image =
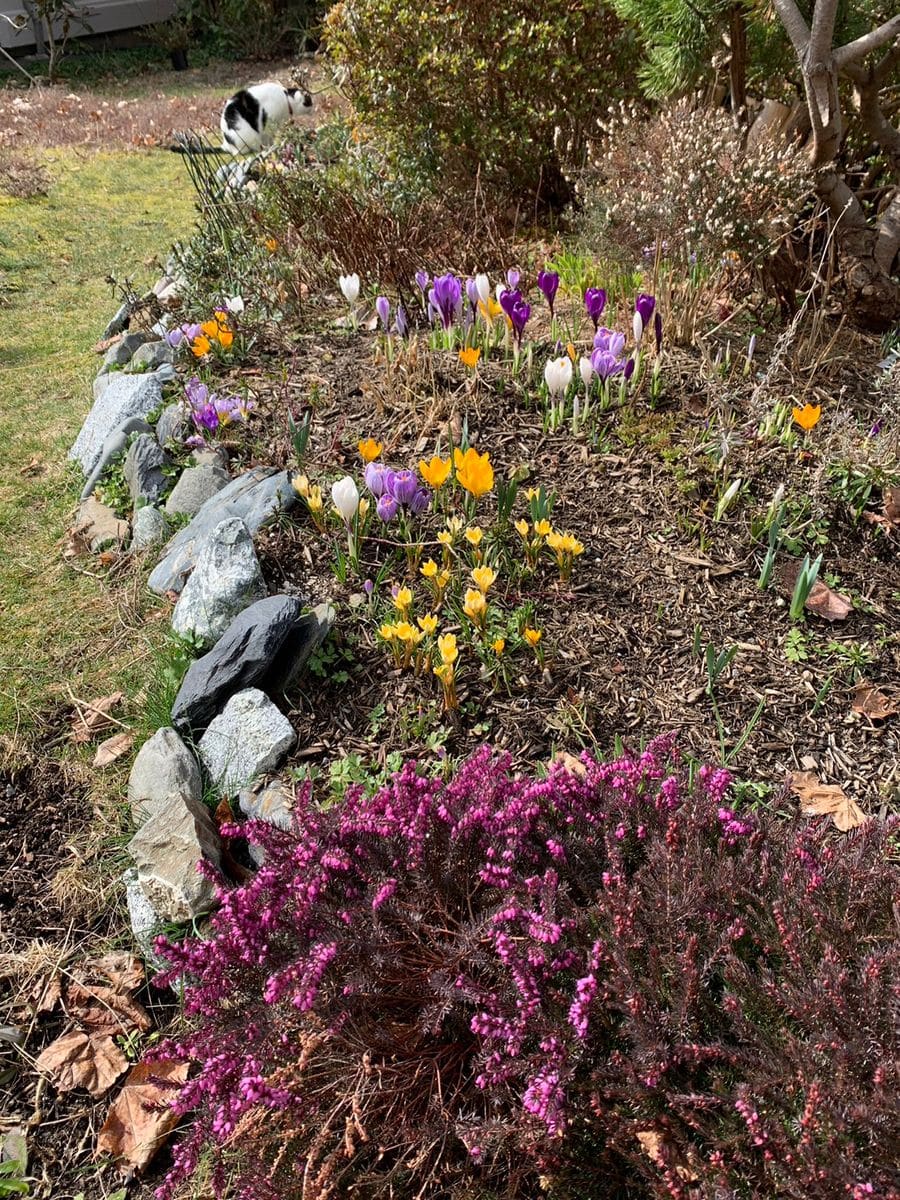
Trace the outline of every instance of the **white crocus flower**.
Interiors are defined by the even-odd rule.
[[[489,278],[486,274],[476,274],[475,279],[476,290],[480,299],[483,304],[487,305],[491,290]]]
[[[644,323],[640,313],[636,311],[633,317],[633,328],[634,338],[636,346],[640,346],[644,330]]]
[[[245,309],[245,303],[243,299],[239,294],[234,296],[225,298],[224,304],[226,311],[234,315],[239,315],[243,313]]]
[[[348,275],[342,275],[338,278],[341,291],[348,303],[352,305],[358,300],[360,292],[360,280],[358,274],[353,273]]]
[[[549,360],[545,366],[544,377],[551,395],[557,396],[566,392],[572,380],[573,373],[572,362],[566,355],[558,358]]]
[[[350,476],[344,476],[332,485],[331,494],[334,505],[344,522],[349,526],[358,510],[360,499],[359,492],[356,484]]]
[[[594,373],[592,364],[590,358],[582,356],[579,361],[579,369],[581,378],[586,390],[590,388],[591,381]]]

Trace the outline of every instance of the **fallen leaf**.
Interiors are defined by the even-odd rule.
[[[675,1170],[679,1177],[689,1182],[697,1182],[698,1175],[682,1162],[674,1161],[678,1156],[673,1156],[670,1146],[668,1159],[662,1152],[666,1143],[663,1137],[654,1131],[638,1131],[635,1136],[644,1151],[654,1164],[662,1168],[666,1168],[674,1162]]]
[[[585,766],[579,759],[564,751],[559,751],[555,757],[554,762],[562,766],[571,774],[580,779],[585,779],[587,771]]]
[[[845,620],[853,608],[852,602],[848,597],[836,592],[821,580],[817,578],[806,600],[804,608],[829,621]],[[778,581],[788,597],[792,596],[801,567],[799,560],[791,560],[784,564],[778,572]]]
[[[62,1035],[44,1049],[36,1062],[37,1070],[48,1075],[58,1090],[63,1093],[82,1086],[94,1097],[103,1096],[128,1067],[126,1058],[110,1036],[102,1035],[90,1036],[82,1031],[72,1031]]]
[[[102,339],[95,343],[94,350],[97,353],[104,353],[113,346],[122,341],[124,334],[118,334],[108,338]]]
[[[34,455],[27,464],[20,468],[19,474],[25,476],[41,474],[46,468],[40,455]]]
[[[868,819],[866,815],[859,807],[838,785],[822,784],[813,771],[791,772],[790,777],[791,790],[799,797],[801,804],[801,812],[805,815],[830,815],[836,828],[842,832],[846,832],[861,825]]]
[[[133,735],[126,731],[112,736],[101,743],[97,750],[92,764],[94,768],[102,768],[112,763],[130,750],[134,741]]]
[[[852,711],[859,713],[873,720],[883,720],[897,714],[898,710],[894,701],[874,684],[866,680],[861,680],[853,690]]]
[[[101,985],[86,985],[71,981],[66,987],[65,998],[65,1007],[68,1014],[89,1030],[96,1033],[125,1034],[136,1028],[145,1031],[152,1027],[152,1022],[143,1006],[129,995]]]
[[[31,993],[29,999],[35,1013],[40,1014],[50,1013],[54,1010],[61,997],[61,985],[59,975],[54,973],[37,983]]]
[[[124,693],[120,691],[110,695],[85,702],[76,702],[76,714],[73,720],[73,736],[76,743],[84,743],[92,740],[95,735],[113,724],[108,715],[124,698]]]
[[[883,513],[879,514],[867,512],[862,515],[869,523],[883,525],[885,532],[889,537],[894,529],[900,529],[900,486],[885,489],[883,496]]]
[[[79,983],[84,983],[94,978],[100,977],[106,980],[120,991],[133,992],[139,989],[145,983],[145,969],[140,959],[126,951],[112,951],[99,958],[87,960],[72,973]]]
[[[138,1063],[131,1070],[98,1135],[96,1157],[105,1152],[136,1170],[142,1170],[166,1141],[180,1118],[169,1106],[178,1086],[187,1079],[187,1063],[160,1061]]]
[[[219,801],[214,814],[215,823],[218,828],[225,824],[229,824],[233,823],[234,817],[230,801],[226,796]]]

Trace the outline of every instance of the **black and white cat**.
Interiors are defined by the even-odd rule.
[[[274,82],[265,82],[238,91],[226,101],[220,119],[220,126],[223,137],[222,150],[237,155],[250,155],[259,153],[272,145],[276,131],[294,116],[313,107],[313,100],[307,91],[296,87],[286,88]]]

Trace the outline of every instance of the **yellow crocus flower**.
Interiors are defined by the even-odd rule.
[[[439,569],[437,563],[430,559],[421,565],[420,572],[426,579],[432,579],[436,577]]]
[[[442,459],[438,456],[433,456],[430,461],[420,460],[418,466],[423,479],[429,486],[436,490],[444,484],[449,476],[451,468],[451,459]]]
[[[466,530],[465,535],[466,540],[474,547],[478,547],[483,539],[483,530],[479,527],[476,526]]]
[[[401,613],[407,613],[412,605],[413,597],[412,590],[408,587],[404,587],[399,588],[394,598],[395,605]]]
[[[375,441],[372,437],[358,441],[358,450],[364,462],[369,463],[373,461],[379,457],[383,450],[383,443]]]
[[[432,614],[427,614],[418,618],[417,622],[423,633],[428,636],[433,635],[437,627],[437,617]]]
[[[480,566],[472,569],[471,575],[477,587],[482,594],[486,594],[497,578],[496,572],[488,566]]]
[[[464,609],[464,614],[477,625],[481,627],[484,623],[487,606],[487,600],[481,591],[474,589],[467,589],[465,596]]]
[[[456,477],[462,488],[477,498],[492,490],[494,482],[494,473],[488,453],[480,454],[471,447],[463,453],[459,448],[454,451],[454,465],[456,469]]]
[[[451,665],[457,660],[458,656],[457,640],[455,634],[450,633],[439,636],[438,640],[438,649],[441,659],[444,664]]]
[[[526,627],[523,632],[523,635],[528,642],[533,648],[537,646],[542,637],[542,631]]]

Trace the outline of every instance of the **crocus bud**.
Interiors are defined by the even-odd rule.
[[[390,305],[388,299],[384,296],[379,296],[376,300],[375,305],[376,311],[381,321],[384,328],[388,328],[390,313]]]
[[[377,498],[381,496],[385,490],[386,480],[386,469],[382,464],[375,462],[371,462],[367,464],[364,473],[364,480],[371,493]]]
[[[402,305],[398,305],[395,315],[394,330],[400,337],[405,337],[409,329],[409,322],[405,310]]]
[[[511,268],[507,271],[506,276],[507,284],[509,288],[514,290],[518,285],[520,278],[520,272],[515,268]]]
[[[331,494],[334,505],[344,522],[349,525],[358,510],[360,496],[356,484],[350,476],[344,476],[332,485]]]
[[[339,283],[341,291],[349,304],[354,304],[358,299],[360,292],[360,282],[358,274],[352,274],[339,276]]]
[[[586,389],[589,388],[594,373],[592,364],[590,358],[582,356],[579,361],[579,369],[582,381]]]
[[[551,394],[558,395],[565,393],[572,379],[573,370],[571,361],[566,355],[555,359],[548,360],[544,372],[545,381]]]
[[[415,281],[420,290],[424,293],[428,288],[431,282],[430,278],[427,272],[419,270],[415,274]]]
[[[475,277],[475,284],[478,295],[481,301],[486,305],[490,296],[491,291],[489,277],[485,274],[477,274]]]
[[[625,380],[629,380],[633,374],[635,367],[635,362],[634,358],[629,358],[624,364],[622,373]]]
[[[644,330],[644,322],[640,312],[636,311],[633,316],[633,332],[636,346],[640,346]]]
[[[662,317],[658,308],[654,315],[654,330],[657,354],[661,352],[663,337],[663,332]]]
[[[474,278],[470,278],[466,280],[465,288],[467,297],[473,309],[475,308],[478,302],[479,298],[476,282]]]

